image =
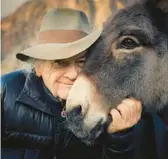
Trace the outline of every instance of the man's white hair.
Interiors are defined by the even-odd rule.
[[[31,72],[32,70],[33,69],[42,62],[42,60],[32,58],[28,59],[26,62],[22,62],[20,68],[21,69],[26,71],[27,72]]]

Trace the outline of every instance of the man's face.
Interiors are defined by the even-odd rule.
[[[46,86],[50,91],[53,95],[53,96],[58,97],[62,99],[66,100],[69,92],[73,84],[81,70],[81,69],[83,66],[86,59],[85,57],[85,53],[81,53],[81,54],[71,58],[62,60],[55,60],[57,61],[52,60],[48,61],[50,60],[43,61],[37,66],[36,67],[36,72],[38,72],[38,76],[41,76]]]

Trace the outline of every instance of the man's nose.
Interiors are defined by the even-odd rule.
[[[77,77],[80,71],[75,65],[76,64],[73,64],[69,66],[66,71],[64,75],[66,77],[70,79],[71,80],[76,80]]]

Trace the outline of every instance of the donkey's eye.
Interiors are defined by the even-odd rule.
[[[127,37],[123,39],[120,43],[120,48],[129,49],[133,49],[141,45],[134,39],[129,37]]]

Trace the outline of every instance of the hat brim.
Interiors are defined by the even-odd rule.
[[[22,61],[26,61],[30,58],[32,58],[44,60],[57,60],[69,58],[74,56],[89,48],[100,36],[102,31],[101,29],[95,31],[81,39],[74,42],[68,43],[47,43],[34,46],[27,49],[21,52],[16,54],[16,58]]]

